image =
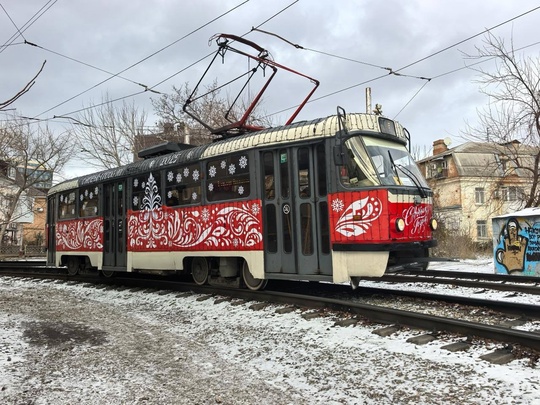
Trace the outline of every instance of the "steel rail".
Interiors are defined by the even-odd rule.
[[[414,270],[408,269],[406,270],[402,270],[390,275],[403,275],[427,277],[443,277],[450,278],[473,279],[478,279],[490,281],[508,282],[515,283],[540,283],[540,277],[528,276],[509,275],[493,273],[484,273],[460,271],[442,270]]]
[[[380,278],[370,278],[365,280],[381,282],[408,283],[406,282],[418,283],[445,284],[465,287],[476,288],[490,289],[502,291],[513,291],[538,295],[540,294],[540,286],[529,284],[521,284],[516,280],[511,283],[503,282],[499,283],[487,281],[477,281],[482,278],[479,277],[475,280],[455,278],[451,278],[444,276],[428,276],[396,275],[386,275]],[[539,280],[535,280],[537,283]]]

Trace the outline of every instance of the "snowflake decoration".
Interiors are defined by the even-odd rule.
[[[244,188],[243,186],[239,186],[238,191],[239,195],[243,195],[244,193]]]
[[[201,215],[202,219],[204,222],[208,222],[210,218],[210,213],[208,209],[206,208],[204,208]]]
[[[214,177],[215,177],[217,171],[215,167],[216,166],[211,166],[209,169],[209,176],[213,178]]]
[[[245,156],[241,156],[241,158],[239,160],[239,166],[243,169],[245,169],[247,166],[248,160]]]
[[[182,181],[182,177],[181,173],[178,173],[176,177],[176,182],[179,183]]]
[[[253,204],[251,208],[251,211],[253,215],[258,215],[260,212],[260,206],[257,204]]]
[[[235,238],[233,241],[233,245],[234,247],[238,247],[240,243],[239,242],[238,238]]]
[[[211,183],[208,185],[208,189],[211,193],[214,189],[214,187],[213,183]]]
[[[193,180],[195,181],[195,182],[199,180],[199,175],[200,177],[199,170],[194,170],[192,173]]]
[[[185,167],[187,168],[184,168],[183,173],[184,177],[188,177],[189,175],[189,168]]]
[[[332,201],[332,208],[334,212],[341,212],[344,208],[344,204],[342,200],[340,199],[336,199]]]
[[[169,171],[167,175],[167,178],[168,182],[172,182],[174,178],[174,175],[172,171]]]
[[[93,199],[93,195],[94,196],[92,192],[89,193],[89,198],[90,200]]]
[[[145,182],[142,182],[141,184],[141,188],[145,188],[146,185]]]
[[[133,181],[133,185],[136,189],[138,186],[138,179],[134,179]]]
[[[133,199],[133,206],[136,207],[138,206],[139,200],[137,196],[134,196]]]
[[[172,191],[168,191],[167,196],[169,199],[172,198]]]
[[[236,168],[234,164],[230,164],[228,171],[229,171],[229,174],[234,175],[236,170]]]
[[[84,196],[82,193],[80,196],[80,200],[83,201],[84,200]]]
[[[97,195],[98,195],[99,190],[100,189],[96,186],[94,190],[94,194]]]
[[[197,199],[198,194],[195,192],[193,192],[192,195],[192,200],[196,201]]]
[[[221,161],[220,165],[221,169],[225,169],[226,167],[226,161],[224,160],[222,161]]]
[[[84,196],[87,197],[88,195],[88,190],[87,188],[84,192]]]

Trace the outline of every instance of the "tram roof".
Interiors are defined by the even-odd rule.
[[[83,186],[102,182],[148,171],[161,169],[166,167],[213,157],[232,152],[252,149],[257,147],[272,146],[334,136],[339,130],[339,122],[337,114],[328,117],[307,121],[303,121],[284,126],[276,127],[250,133],[181,151],[136,162],[120,167],[99,172],[74,179],[55,185],[49,190],[50,194]],[[363,130],[376,132],[380,131],[378,115],[359,113],[346,114],[346,124],[349,131]],[[402,126],[395,121],[396,132],[399,138],[404,138]]]

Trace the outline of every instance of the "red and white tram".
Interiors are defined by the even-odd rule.
[[[252,290],[262,288],[269,279],[304,280],[357,283],[359,278],[381,276],[393,267],[413,264],[427,267],[428,249],[436,244],[432,234],[437,225],[432,216],[432,193],[408,151],[408,133],[399,123],[374,114],[348,114],[338,112],[335,116],[248,133],[202,146],[189,147],[117,168],[67,181],[51,188],[48,195],[48,265],[67,266],[70,275],[85,269],[98,270],[108,276],[118,272],[191,272],[196,283],[225,283],[237,286],[243,284]]]

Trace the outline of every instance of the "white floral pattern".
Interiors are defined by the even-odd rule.
[[[373,222],[380,216],[382,205],[380,200],[375,197],[367,197],[355,201],[346,208],[336,224],[335,230],[346,237],[355,237],[364,234],[367,230],[373,226]],[[332,203],[332,206],[334,206],[335,199]]]
[[[100,251],[103,247],[103,220],[100,218],[96,218],[91,220],[76,220],[59,223],[56,229],[56,247],[58,251],[74,251],[78,250],[93,251]]]
[[[179,209],[160,206],[150,211],[137,211],[131,215],[128,222],[129,243],[131,250],[140,251],[156,249],[167,250],[173,248],[183,249],[188,248],[239,249],[262,249],[262,226],[261,211],[258,202],[245,202],[240,205],[233,206],[222,204],[211,207]]]

